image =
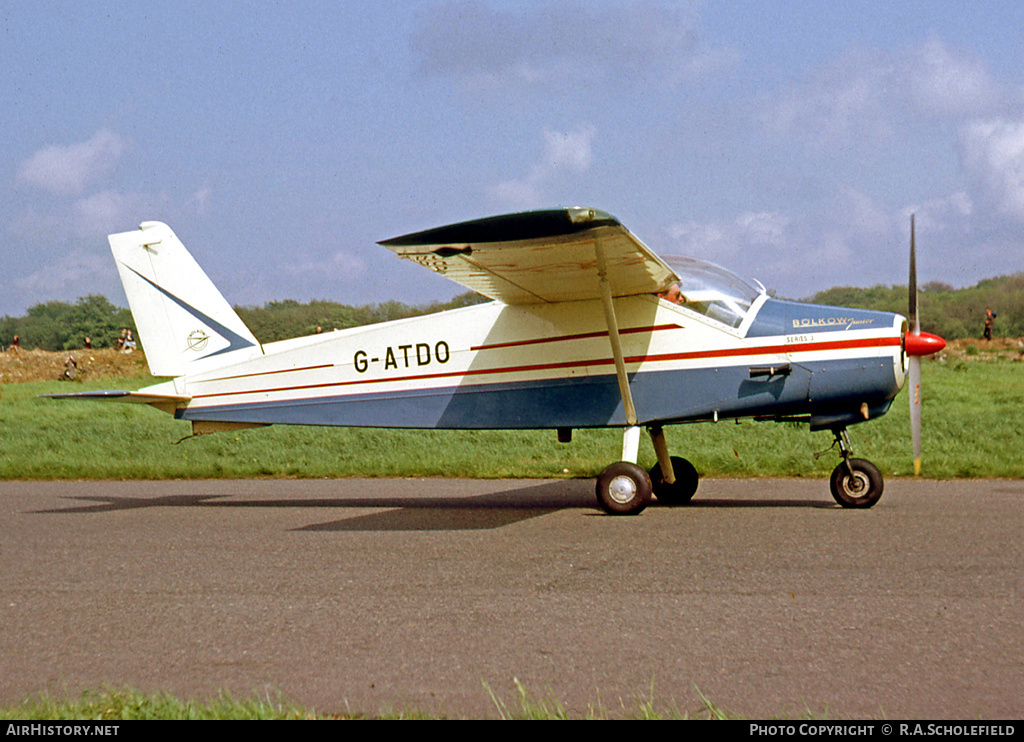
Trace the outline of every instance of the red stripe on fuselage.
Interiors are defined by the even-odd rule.
[[[608,337],[608,330],[595,332],[533,339],[483,345],[470,347],[471,351],[489,350],[493,349],[526,346],[545,343],[604,337]],[[618,330],[621,335],[679,329],[684,329],[683,325],[673,324],[667,324],[656,326],[629,328]]]
[[[792,354],[828,350],[840,350],[878,347],[901,346],[901,339],[897,337],[883,337],[881,338],[868,338],[856,340],[785,344],[770,346],[762,346],[755,348],[740,348],[682,353],[660,354],[656,356],[648,356],[643,360],[682,360],[696,358],[710,358],[733,357],[745,355],[760,355],[774,353]]]
[[[615,362],[612,358],[514,366],[381,378],[372,378],[335,382],[262,389],[231,391],[194,395],[192,400],[250,394],[263,394],[370,384],[428,380],[444,378],[529,372],[533,371],[576,368],[598,366],[612,366]],[[774,354],[786,354],[867,348],[898,347],[901,343],[900,337],[882,337],[850,340],[763,346],[625,357],[625,363],[630,364],[711,358],[720,358]]]
[[[268,375],[299,372],[329,368],[333,368],[336,364],[321,364],[313,366],[292,368],[282,369],[230,376],[220,377],[209,379],[202,379],[203,383],[218,381],[224,381]]]

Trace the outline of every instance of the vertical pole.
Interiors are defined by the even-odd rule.
[[[627,425],[632,426],[637,426],[637,417],[631,394],[628,377],[626,371],[611,291],[610,283],[607,278],[604,252],[599,239],[595,239],[595,250],[601,295],[620,393],[622,399]]]
[[[626,428],[623,437],[623,451],[621,460],[631,463],[636,464],[638,459],[640,435],[641,430],[639,426],[634,425]]]
[[[640,431],[638,420],[633,402],[624,360],[615,312],[610,283],[607,277],[607,264],[600,238],[595,238],[595,252],[599,281],[599,285],[619,389],[628,428],[624,431],[622,460],[636,464],[638,457]]]

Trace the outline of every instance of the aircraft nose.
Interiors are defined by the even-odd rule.
[[[923,332],[919,334],[914,334],[907,332],[904,338],[906,352],[908,356],[915,357],[920,357],[930,355],[940,351],[946,346],[945,340],[939,336]]]

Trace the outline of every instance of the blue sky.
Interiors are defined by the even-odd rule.
[[[910,212],[917,214],[920,279],[962,285],[1024,269],[1024,9],[1020,2],[575,2],[231,2],[175,3],[33,2],[0,2],[0,190],[0,253],[3,269],[0,314],[19,315],[35,303],[99,293],[125,304],[105,236],[153,219],[168,222],[232,304],[257,305],[280,299],[326,299],[355,304],[396,299],[413,305],[450,297],[461,289],[374,244],[381,239],[465,219],[534,208],[584,204],[609,211],[659,254],[693,254],[758,279],[783,296],[799,298],[831,286],[905,282]]]

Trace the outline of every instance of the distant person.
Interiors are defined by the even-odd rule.
[[[11,343],[9,350],[13,352],[18,353],[20,349],[20,340],[19,335],[15,334]]]
[[[115,350],[119,351],[123,351],[126,336],[128,332],[127,328],[123,328],[118,339],[115,342]]]
[[[133,338],[132,334],[130,330],[126,330],[126,334],[123,343],[123,348],[122,352],[127,354],[132,352],[136,348],[136,344]]]
[[[994,321],[997,316],[990,308],[986,308],[986,314],[984,324],[984,331],[983,336],[986,341],[991,341],[992,337],[992,332]]]
[[[84,348],[87,349],[92,349],[91,337],[86,336],[84,339]]]

